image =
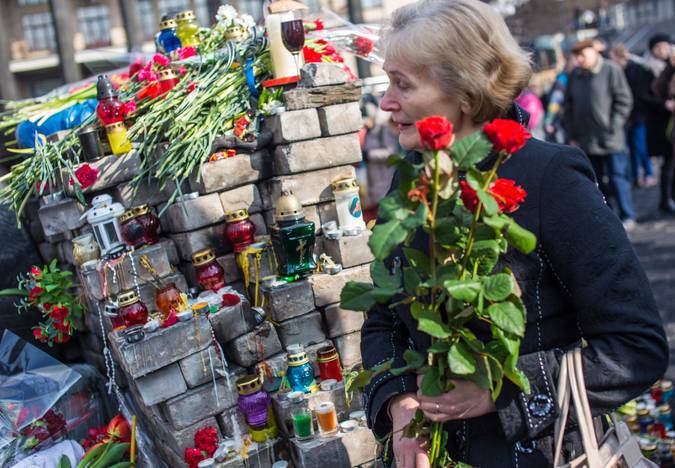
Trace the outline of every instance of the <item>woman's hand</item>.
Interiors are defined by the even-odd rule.
[[[414,393],[406,393],[393,398],[390,403],[389,409],[393,425],[393,449],[397,468],[429,468],[430,466],[427,450],[421,446],[421,442],[416,439],[403,437],[403,428],[410,423],[420,405]]]
[[[446,393],[436,397],[423,396],[420,389],[417,393],[417,399],[420,403],[420,408],[424,413],[426,418],[434,422],[441,422],[478,417],[496,411],[495,405],[491,397],[489,390],[484,390],[472,382],[460,380],[453,380],[454,389]],[[422,376],[418,376],[418,388],[421,388]]]

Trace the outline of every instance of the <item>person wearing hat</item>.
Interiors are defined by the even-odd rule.
[[[616,203],[616,209],[627,231],[636,226],[636,214],[633,207],[629,174],[629,160],[626,150],[626,141],[624,127],[632,109],[633,100],[631,92],[622,69],[615,63],[603,59],[600,53],[603,45],[594,39],[575,42],[571,51],[575,55],[578,66],[571,74],[567,90],[565,104],[564,124],[570,144],[580,147],[590,157],[600,189],[607,200],[613,199]]]

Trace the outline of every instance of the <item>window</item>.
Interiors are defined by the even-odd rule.
[[[110,34],[111,26],[108,7],[104,5],[95,5],[93,6],[79,8],[77,12],[80,30],[84,37],[86,47],[98,47],[111,45],[111,36]]]
[[[23,35],[31,51],[46,50],[56,50],[56,45],[55,34],[51,14],[48,12],[23,15],[21,19]]]

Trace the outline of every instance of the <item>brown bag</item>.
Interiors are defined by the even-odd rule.
[[[643,456],[637,439],[633,436],[625,423],[612,416],[613,424],[604,435],[600,442],[597,441],[586,390],[580,348],[576,348],[564,355],[561,364],[558,386],[558,405],[561,410],[560,416],[555,424],[555,456],[553,466],[557,468],[612,468],[616,467],[629,468],[659,468],[657,465]],[[583,445],[584,454],[566,462],[562,462],[562,448],[565,429],[569,414],[570,400],[573,401]]]

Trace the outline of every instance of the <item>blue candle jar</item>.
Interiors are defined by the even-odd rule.
[[[287,376],[288,383],[293,391],[300,391],[306,393],[314,392],[318,389],[314,379],[314,371],[306,353],[301,345],[296,345],[289,348],[289,352],[287,358],[288,363]]]
[[[160,25],[160,32],[157,38],[157,42],[161,48],[163,53],[168,54],[182,47],[180,40],[176,34],[177,22],[173,17],[168,16],[164,16]]]

